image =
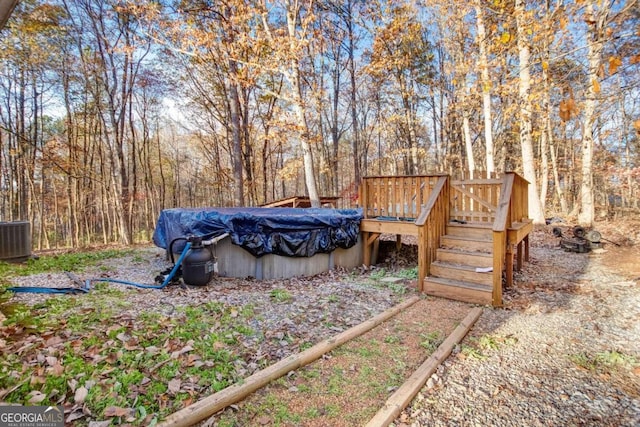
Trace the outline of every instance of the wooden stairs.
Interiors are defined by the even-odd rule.
[[[449,222],[446,226],[445,234],[441,236],[435,259],[430,265],[430,275],[424,279],[423,291],[428,294],[472,303],[487,304],[492,304],[493,298],[493,234],[491,223],[463,223]]]
[[[529,255],[529,236],[534,226],[528,217],[527,194],[528,182],[514,172],[507,172],[500,178],[453,180],[448,175],[433,175],[374,177],[363,177],[360,196],[364,214],[360,227],[364,240],[364,264],[370,265],[373,245],[382,233],[396,234],[399,242],[400,235],[415,235],[418,242],[418,289],[428,294],[473,303],[501,306],[503,283],[509,286],[513,283],[514,259],[516,272]]]

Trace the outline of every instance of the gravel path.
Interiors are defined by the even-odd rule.
[[[439,370],[435,377],[395,422],[398,426],[640,426],[640,269],[640,252],[637,247],[616,248],[611,244],[603,254],[578,254],[562,252],[557,246],[538,241],[531,254],[532,260],[517,277],[516,286],[506,292],[505,309],[496,310],[487,308],[468,336]]]

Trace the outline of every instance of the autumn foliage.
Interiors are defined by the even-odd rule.
[[[640,187],[637,175],[640,125],[638,1],[515,2],[496,0],[440,2],[328,0],[118,1],[20,1],[2,32],[0,55],[0,221],[26,219],[32,222],[36,247],[76,246],[148,240],[159,211],[168,207],[258,205],[292,195],[331,196],[347,194],[340,206],[355,206],[359,178],[366,175],[459,173],[519,171],[534,184],[528,205],[540,204],[540,215],[568,215],[584,223],[637,211]]]

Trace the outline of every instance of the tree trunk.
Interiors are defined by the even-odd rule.
[[[361,176],[360,165],[360,136],[357,112],[357,86],[355,64],[354,55],[355,47],[353,25],[353,4],[352,0],[348,0],[345,7],[347,12],[346,21],[348,36],[348,66],[350,82],[350,108],[353,136],[352,146],[353,154],[353,165],[354,181],[356,185],[356,192],[359,185]]]
[[[319,195],[317,189],[311,146],[309,142],[309,131],[304,104],[300,92],[299,69],[293,67],[293,77],[295,85],[298,89],[295,95],[295,103],[294,107],[298,124],[300,131],[300,141],[303,158],[305,183],[310,201],[312,207],[320,207]],[[298,67],[297,60],[292,60],[295,64],[294,67]]]
[[[557,158],[556,149],[552,132],[550,132],[549,139],[549,149],[551,158],[552,174],[553,172],[555,190],[560,204],[561,212],[564,216],[568,214],[568,207],[565,194],[559,179],[559,175]]]
[[[479,62],[481,73],[482,96],[483,104],[484,131],[485,139],[485,156],[487,177],[490,178],[495,171],[494,149],[492,135],[491,93],[491,81],[489,75],[487,53],[487,41],[486,30],[484,22],[484,13],[480,1],[476,0],[475,5],[478,35],[479,55]]]
[[[469,179],[473,179],[475,170],[475,162],[473,154],[473,150],[471,137],[469,117],[469,113],[465,109],[462,113],[463,117],[463,123],[462,127],[463,133],[465,150],[467,158],[467,164],[469,171]]]
[[[548,147],[551,143],[551,139],[553,135],[551,116],[551,87],[548,69],[549,57],[549,42],[545,39],[543,43],[543,52],[542,77],[543,85],[541,105],[542,126],[542,130],[540,138],[540,148],[541,164],[540,181],[541,185],[540,194],[540,198],[543,208],[543,212],[546,205],[549,177],[548,154]],[[547,9],[545,18],[549,17],[549,11]],[[547,27],[551,24],[547,18],[546,25]]]
[[[304,173],[305,183],[310,201],[311,207],[320,207],[320,202],[317,187],[310,141],[310,134],[306,116],[306,108],[303,100],[300,73],[300,64],[295,52],[299,49],[296,45],[296,26],[298,10],[294,6],[290,6],[287,11],[287,23],[288,35],[290,43],[290,53],[294,55],[289,62],[290,69],[288,75],[290,82],[293,102],[299,131],[304,167]]]
[[[541,193],[541,198],[544,205],[546,201],[547,190],[546,185],[548,180],[547,147],[551,158],[551,172],[553,176],[553,184],[560,207],[561,212],[564,216],[568,214],[568,209],[563,187],[560,182],[557,159],[557,149],[554,142],[553,124],[551,118],[553,114],[551,100],[551,93],[552,89],[551,80],[549,73],[550,53],[550,40],[545,38],[543,52],[542,72],[543,86],[542,113],[543,129],[541,139],[545,141],[545,144],[541,144],[541,153],[543,165],[543,177]],[[550,2],[546,2],[545,26],[548,31],[547,37],[552,38],[554,32],[552,26],[552,12],[550,9]]]
[[[585,21],[587,25],[587,57],[588,61],[587,88],[585,97],[582,144],[582,158],[580,194],[581,198],[578,222],[584,226],[592,226],[595,216],[593,174],[593,153],[594,149],[593,130],[596,119],[596,106],[599,89],[599,78],[598,73],[601,63],[602,53],[604,46],[604,32],[611,5],[610,0],[596,3],[601,6],[596,9],[595,0],[587,1]]]
[[[535,224],[544,224],[545,220],[543,211],[539,196],[535,168],[535,161],[533,149],[532,134],[532,105],[530,97],[530,89],[531,83],[529,67],[530,67],[529,59],[530,55],[529,46],[527,38],[527,32],[524,0],[515,0],[515,10],[517,25],[517,43],[519,55],[519,91],[520,113],[520,137],[522,156],[522,163],[524,178],[529,181],[528,192],[528,199],[529,213]]]
[[[233,195],[234,205],[238,207],[244,206],[245,202],[244,197],[243,158],[241,129],[240,116],[240,102],[238,88],[235,78],[237,71],[237,67],[235,61],[229,59],[229,72],[232,77],[229,82],[229,91],[230,95],[229,106],[230,118],[231,122],[233,155],[231,160],[234,180],[233,187]]]

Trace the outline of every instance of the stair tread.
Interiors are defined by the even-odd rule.
[[[461,223],[453,221],[449,221],[447,225],[453,227],[472,228],[493,229],[493,223],[489,222],[471,222]]]
[[[442,285],[463,288],[479,291],[492,292],[492,286],[463,281],[443,278],[432,276],[425,277],[425,281],[430,281]]]
[[[475,256],[479,256],[491,259],[493,258],[492,254],[484,252],[470,251],[448,248],[441,247],[436,250],[448,253],[464,255]]]
[[[493,242],[493,240],[491,239],[474,237],[462,236],[452,235],[446,234],[441,237],[457,240],[466,241],[488,242]]]
[[[462,264],[438,260],[432,261],[432,265],[435,265],[446,268],[450,268],[469,271],[481,274],[492,274],[492,272],[482,272],[476,271],[477,267],[466,264]],[[488,265],[485,267],[492,267],[492,265]]]

